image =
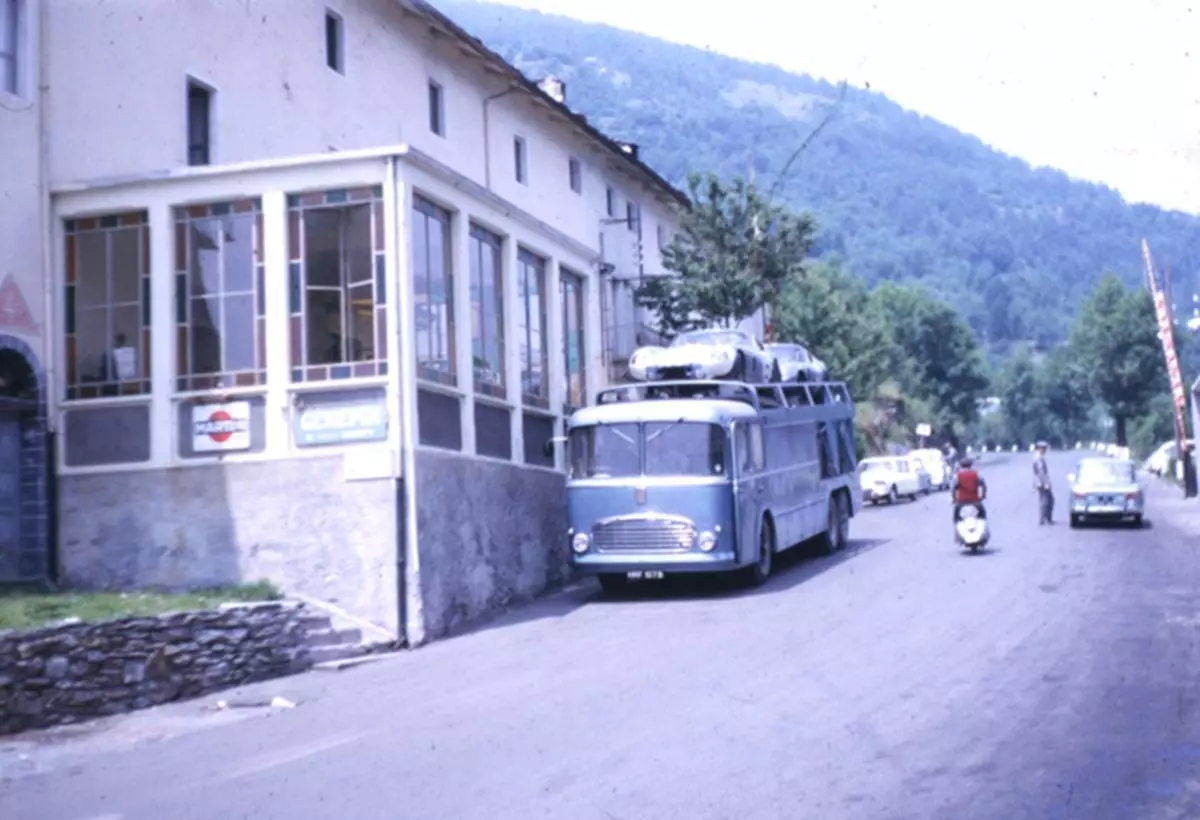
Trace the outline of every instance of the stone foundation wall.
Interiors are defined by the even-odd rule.
[[[255,604],[230,604],[217,611],[190,612],[153,617],[133,617],[95,624],[75,624],[31,630],[0,632],[0,734],[80,721],[201,695],[232,686],[304,671],[311,666],[303,621],[304,606],[290,603],[271,602]]]
[[[396,545],[396,482],[392,480],[346,481],[342,456],[253,463],[217,464],[186,468],[61,476],[59,485],[61,558],[64,584],[80,590],[182,589],[227,586],[267,579],[285,592],[323,600],[398,635],[399,610]]]
[[[516,604],[528,601],[549,589],[561,586],[571,577],[571,557],[566,533],[565,474],[440,451],[422,450],[417,453],[417,521],[426,639],[431,640],[450,634]]]

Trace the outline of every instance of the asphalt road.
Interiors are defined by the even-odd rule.
[[[855,543],[840,557],[787,562],[765,588],[750,593],[703,585],[652,590],[631,599],[604,600],[591,587],[549,599],[485,630],[359,669],[310,675],[252,687],[250,694],[282,694],[300,702],[283,712],[205,712],[203,703],[178,704],[115,721],[102,730],[74,730],[0,747],[0,817],[24,820],[231,820],[241,818],[672,820],[815,818],[1082,818],[1200,817],[1200,655],[1195,648],[1200,600],[1199,542],[1161,518],[1141,531],[1038,527],[1027,453],[987,466],[995,538],[991,552],[969,557],[952,546],[947,495],[863,512],[851,525]],[[1053,456],[1061,512],[1067,456]]]

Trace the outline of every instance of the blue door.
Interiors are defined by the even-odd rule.
[[[19,580],[18,561],[20,546],[20,508],[21,444],[22,440],[20,423],[17,417],[0,411],[0,582],[13,582]]]
[[[762,446],[761,425],[756,422],[736,421],[732,427],[735,507],[737,543],[737,553],[742,564],[751,564],[757,559],[759,539],[759,525],[766,487],[765,481],[761,476]]]

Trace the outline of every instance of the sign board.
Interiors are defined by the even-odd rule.
[[[302,447],[354,442],[377,441],[386,440],[388,433],[388,416],[385,402],[381,394],[378,399],[356,400],[323,403],[319,402],[307,403],[297,408],[294,418],[295,445]]]
[[[932,435],[932,430],[931,425],[924,423],[917,425],[915,429],[916,435],[926,437]]]
[[[192,426],[192,448],[195,453],[249,450],[251,446],[250,421],[250,403],[245,401],[234,401],[229,403],[196,405],[191,408]]]
[[[1144,265],[1155,308],[1159,334],[1166,362],[1172,395],[1177,442],[1186,436],[1185,411],[1187,401],[1174,342],[1172,324],[1163,289],[1159,286],[1154,270],[1147,241],[1142,239],[1142,250]]]

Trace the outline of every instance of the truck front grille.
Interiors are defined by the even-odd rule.
[[[638,552],[671,553],[686,552],[692,548],[696,537],[696,526],[687,519],[672,517],[640,517],[615,519],[597,523],[593,530],[593,542],[597,552]]]

